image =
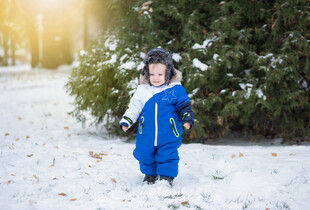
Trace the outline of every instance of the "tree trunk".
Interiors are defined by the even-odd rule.
[[[72,50],[71,48],[72,44],[71,39],[72,35],[71,28],[68,23],[63,25],[62,35],[61,44],[62,54],[63,59],[62,63],[67,64],[71,64],[73,60],[72,55]]]
[[[47,21],[43,23],[43,29],[42,54],[42,66],[46,68],[52,69],[56,69],[60,64],[62,49],[59,48],[59,42],[58,38],[55,33],[55,31],[57,26],[51,22]]]
[[[11,40],[11,50],[12,62],[12,66],[15,66],[16,64],[15,48],[15,41],[14,36]]]
[[[27,31],[29,40],[31,57],[31,64],[32,68],[36,67],[39,63],[39,40],[38,33],[35,27],[35,19],[33,18],[28,18],[27,21]]]
[[[84,37],[84,49],[86,49],[88,44],[88,4],[85,0],[84,5],[84,15],[83,13],[84,17],[83,19],[84,23],[83,31]]]
[[[3,66],[8,66],[8,36],[7,31],[6,33],[4,29],[3,38],[3,43],[4,55],[3,62]]]

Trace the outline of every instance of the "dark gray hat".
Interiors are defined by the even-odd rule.
[[[143,76],[145,75],[147,81],[150,85],[149,76],[149,66],[147,65],[154,63],[161,63],[165,65],[166,65],[166,77],[165,84],[168,84],[171,79],[175,74],[176,76],[176,71],[174,68],[171,54],[165,50],[161,48],[153,48],[155,49],[151,49],[145,57],[143,62],[144,62],[145,65],[141,73]]]

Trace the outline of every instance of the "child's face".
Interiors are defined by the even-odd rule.
[[[161,63],[152,63],[154,64],[149,64],[149,71],[150,83],[155,86],[158,86],[156,87],[163,85],[165,83],[165,79],[166,65],[165,65]]]

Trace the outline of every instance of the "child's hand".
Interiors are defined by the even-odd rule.
[[[183,124],[186,129],[190,129],[190,123],[188,122],[186,122]]]
[[[128,128],[127,126],[122,126],[122,130],[125,132],[127,132]]]

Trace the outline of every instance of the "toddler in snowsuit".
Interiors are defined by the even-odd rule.
[[[181,136],[183,131],[182,124],[186,129],[190,129],[194,123],[190,100],[184,88],[181,84],[182,74],[180,71],[174,69],[172,58],[170,53],[160,48],[156,48],[149,51],[144,60],[145,65],[140,75],[140,84],[130,101],[128,108],[120,122],[121,129],[125,132],[138,120],[138,129],[136,139],[136,147],[133,153],[134,156],[139,162],[141,172],[145,174],[144,181],[150,184],[155,183],[156,179],[167,180],[171,186],[174,179],[178,173],[178,164],[179,160],[178,149],[182,142]]]

